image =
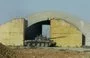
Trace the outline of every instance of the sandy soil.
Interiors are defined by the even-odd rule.
[[[89,54],[90,56],[90,54],[86,52],[82,52],[74,51],[62,50],[48,49],[17,49],[15,50],[17,54],[17,58],[19,57],[20,58],[90,58]]]
[[[71,50],[63,49],[59,49],[53,48],[55,49],[51,48],[32,48],[34,49],[28,48],[14,48],[12,49],[5,46],[1,44],[0,45],[0,58],[90,58],[90,52],[80,51]]]

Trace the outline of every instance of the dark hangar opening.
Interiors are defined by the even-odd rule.
[[[34,40],[36,36],[43,34],[42,33],[42,25],[50,25],[50,20],[43,20],[45,21],[41,21],[34,24],[26,28],[25,33],[25,40]]]
[[[86,35],[82,34],[82,45],[84,48],[85,44],[85,36]]]

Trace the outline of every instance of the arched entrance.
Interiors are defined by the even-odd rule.
[[[41,21],[34,24],[28,27],[27,28],[25,32],[25,40],[34,40],[36,38],[34,37],[38,37],[37,36],[42,34],[42,25],[50,25],[50,20],[43,20],[45,21]]]

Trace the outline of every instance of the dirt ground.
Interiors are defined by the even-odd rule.
[[[0,58],[15,58],[16,55],[15,54],[14,50],[9,48],[10,47],[7,47],[4,45],[0,43]]]
[[[51,49],[52,48],[48,49],[17,49],[15,50],[17,54],[16,58],[19,58],[17,57],[22,58],[90,58],[90,53],[84,52],[75,51],[63,50]]]
[[[0,58],[90,58],[90,52],[82,51],[69,50],[65,49],[59,49],[53,48],[55,49],[51,48],[32,48],[34,49],[30,48],[13,48],[13,49],[5,46],[1,44],[0,45]]]

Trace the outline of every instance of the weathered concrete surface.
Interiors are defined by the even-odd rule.
[[[0,42],[5,45],[16,45],[14,46],[18,45],[16,46],[20,45],[23,45],[24,35],[25,24],[25,20],[21,18],[19,19],[14,19],[5,23],[5,24],[0,25]]]
[[[81,47],[82,45],[82,34],[79,30],[78,28],[64,20],[60,19],[54,19],[50,20],[51,24],[51,34],[50,32],[52,40],[54,40],[57,44],[56,43],[57,46],[66,47]]]

